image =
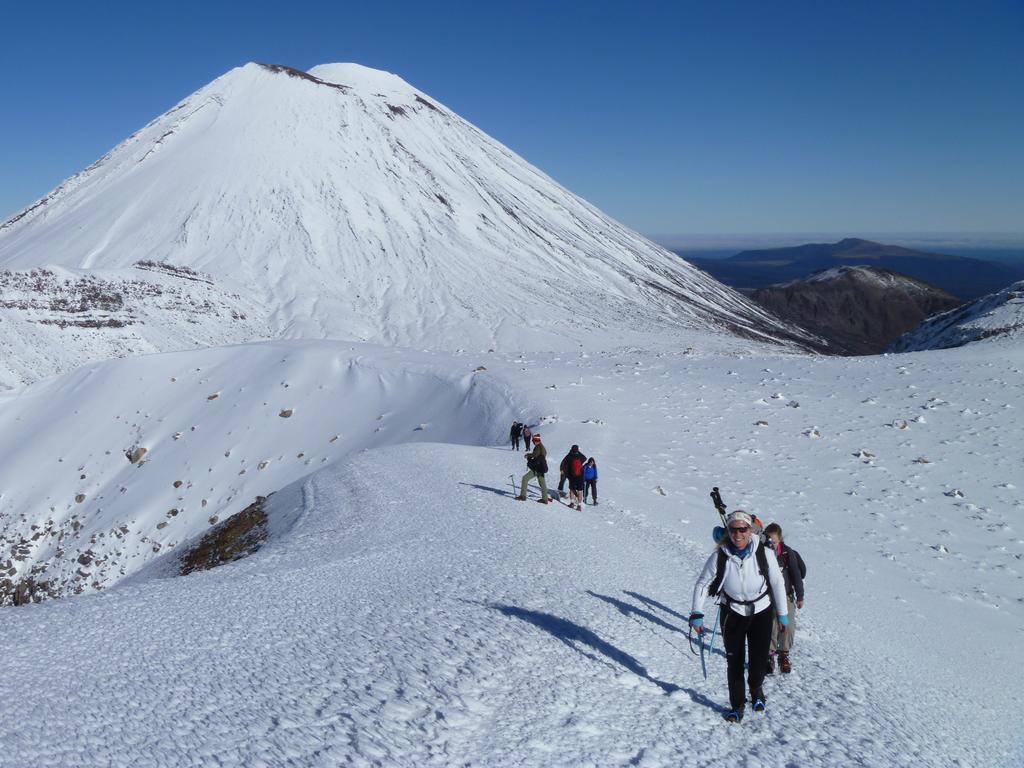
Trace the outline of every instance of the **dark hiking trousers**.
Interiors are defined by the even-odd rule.
[[[746,692],[744,684],[744,666],[745,646],[749,648],[748,683],[751,699],[760,694],[766,673],[771,636],[774,620],[774,611],[770,605],[760,612],[748,617],[740,615],[723,605],[721,609],[720,620],[727,659],[727,671],[730,705],[734,709],[743,706],[746,700]]]
[[[593,502],[597,503],[596,479],[594,480],[585,480],[586,488],[584,495],[585,500],[589,492],[592,496]]]

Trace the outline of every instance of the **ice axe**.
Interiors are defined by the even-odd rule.
[[[726,506],[721,497],[718,487],[713,487],[710,495],[717,510],[720,516],[723,527],[727,525],[726,518]]]

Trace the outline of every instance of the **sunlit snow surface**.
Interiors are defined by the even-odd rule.
[[[0,765],[620,765],[669,766],[751,761],[764,765],[1019,765],[1022,618],[1021,385],[1024,353],[1004,344],[872,359],[768,358],[728,348],[688,355],[661,349],[592,349],[568,355],[441,355],[345,344],[282,342],[102,363],[0,398],[0,487],[5,519],[80,516],[86,526],[74,547],[128,515],[133,529],[150,530],[173,503],[184,510],[161,532],[162,552],[128,552],[120,562],[147,561],[134,576],[97,594],[3,611],[0,726],[5,734]],[[779,522],[810,568],[791,676],[768,679],[769,711],[728,727],[718,713],[726,700],[724,658],[714,653],[706,682],[683,632],[693,581],[711,546],[710,486],[719,485],[727,502]],[[284,485],[269,503],[275,535],[259,553],[220,570],[179,578],[167,577],[173,548],[208,525],[201,497],[245,499]],[[573,442],[598,460],[600,505],[582,510],[513,501],[511,484],[526,468],[503,440],[516,415],[536,423],[556,461]],[[152,448],[149,463],[133,467],[117,452],[137,434]]]
[[[875,358],[818,359],[754,340],[793,340],[792,332],[729,289],[610,219],[443,106],[393,76],[353,66],[317,67],[312,75],[248,64],[199,90],[0,229],[0,266],[6,268],[0,385],[0,410],[0,579],[32,579],[69,598],[0,610],[0,766],[350,766],[1019,765],[1022,620],[1021,382],[1024,354],[1010,336],[954,350]],[[710,656],[706,681],[682,631],[696,574],[710,552],[715,484],[728,502],[780,522],[810,567],[791,675],[768,680],[769,710],[734,727],[722,723],[726,673],[720,650]],[[581,510],[512,500],[525,461],[505,443],[513,418],[538,428],[555,464],[573,442],[598,459],[600,504]],[[54,326],[30,270],[54,264],[61,278],[137,284],[139,260],[157,265],[151,284],[124,293],[122,327]],[[269,541],[256,554],[213,571],[175,577],[177,557],[215,524],[268,494]],[[145,447],[140,464],[125,455]]]

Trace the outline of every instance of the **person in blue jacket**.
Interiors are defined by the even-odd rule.
[[[592,494],[593,506],[598,504],[596,487],[598,476],[598,471],[594,457],[590,457],[584,466],[583,471],[583,478],[585,483],[584,498],[585,503],[588,493]]]

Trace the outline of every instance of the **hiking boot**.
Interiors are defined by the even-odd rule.
[[[525,501],[527,497],[523,496],[517,496],[516,495],[515,500],[520,501]]]
[[[756,712],[764,712],[766,705],[765,699],[761,697],[757,697],[753,699],[752,709]]]
[[[539,499],[538,498],[537,503],[546,504],[551,503],[551,499]]]
[[[791,665],[788,653],[779,653],[779,668],[782,673],[787,674],[791,672]]]
[[[766,670],[766,674],[774,674],[775,670],[775,658],[776,654],[773,652],[769,654]]]
[[[738,723],[742,721],[744,714],[744,705],[739,707],[730,709],[724,712],[722,716],[728,722],[733,722]]]

